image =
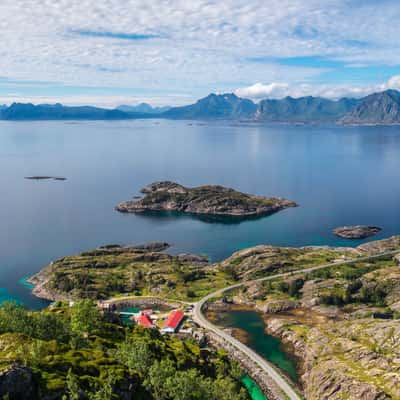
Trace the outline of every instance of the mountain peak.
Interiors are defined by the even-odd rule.
[[[342,118],[341,122],[345,124],[396,124],[400,123],[400,92],[393,89],[389,89],[382,92],[377,92],[363,98],[357,106],[350,112]]]
[[[225,93],[221,94],[211,93],[205,97],[200,99],[195,103],[191,105],[182,107],[174,107],[162,115],[168,118],[183,119],[230,119],[251,118],[255,115],[257,108],[256,104],[250,100],[240,98],[233,93]]]

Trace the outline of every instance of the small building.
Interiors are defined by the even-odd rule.
[[[142,316],[143,315],[146,315],[151,316],[153,314],[153,310],[151,309],[145,309],[141,311]]]
[[[153,322],[152,321],[149,316],[145,314],[140,314],[137,320],[138,325],[143,327],[146,328],[153,328],[154,326]]]
[[[171,312],[171,313],[168,317],[161,330],[162,332],[167,333],[175,333],[177,330],[184,317],[184,313],[183,311],[178,309]]]

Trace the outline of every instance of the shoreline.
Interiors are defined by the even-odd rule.
[[[264,322],[264,334],[271,336],[279,340],[283,351],[294,364],[296,371],[297,381],[295,381],[289,376],[287,372],[282,369],[276,364],[269,360],[265,356],[260,355],[275,366],[283,376],[285,376],[295,387],[301,391],[303,391],[303,382],[301,378],[303,374],[304,370],[303,360],[297,354],[294,347],[290,342],[284,341],[282,337],[269,329],[267,320],[275,317],[275,314],[266,314],[261,311],[255,306],[245,305],[234,303],[228,305],[223,308],[218,307],[209,307],[205,315],[207,319],[214,324],[229,332],[235,338],[251,348],[249,344],[249,333],[244,329],[235,326],[233,327],[228,327],[221,323],[220,316],[216,314],[232,311],[256,312]]]

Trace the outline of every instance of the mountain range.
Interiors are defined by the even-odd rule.
[[[178,107],[153,107],[145,102],[135,106],[120,106],[112,110],[88,106],[70,107],[59,104],[45,104],[35,105],[31,104],[15,103],[8,107],[0,107],[0,119],[7,120],[108,120],[150,118],[206,120],[242,120],[260,122],[307,123],[330,123],[362,125],[375,124],[389,125],[394,124],[400,124],[400,92],[393,90],[388,90],[381,92],[375,93],[360,99],[346,98],[334,100],[311,96],[298,98],[286,97],[282,99],[270,99],[262,100],[257,104],[248,99],[241,98],[232,93],[220,94],[211,94],[190,105]]]
[[[161,107],[154,107],[147,103],[141,103],[137,105],[121,105],[117,107],[117,110],[122,111],[128,113],[133,113],[152,114],[161,114],[169,110],[171,107],[167,106]]]

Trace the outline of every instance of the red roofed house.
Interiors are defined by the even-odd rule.
[[[165,323],[161,331],[167,333],[172,333],[176,332],[177,329],[184,317],[184,312],[181,310],[175,310],[173,311],[172,311]]]
[[[138,317],[137,321],[138,325],[139,325],[146,328],[151,328],[155,326],[147,314],[142,314]]]

